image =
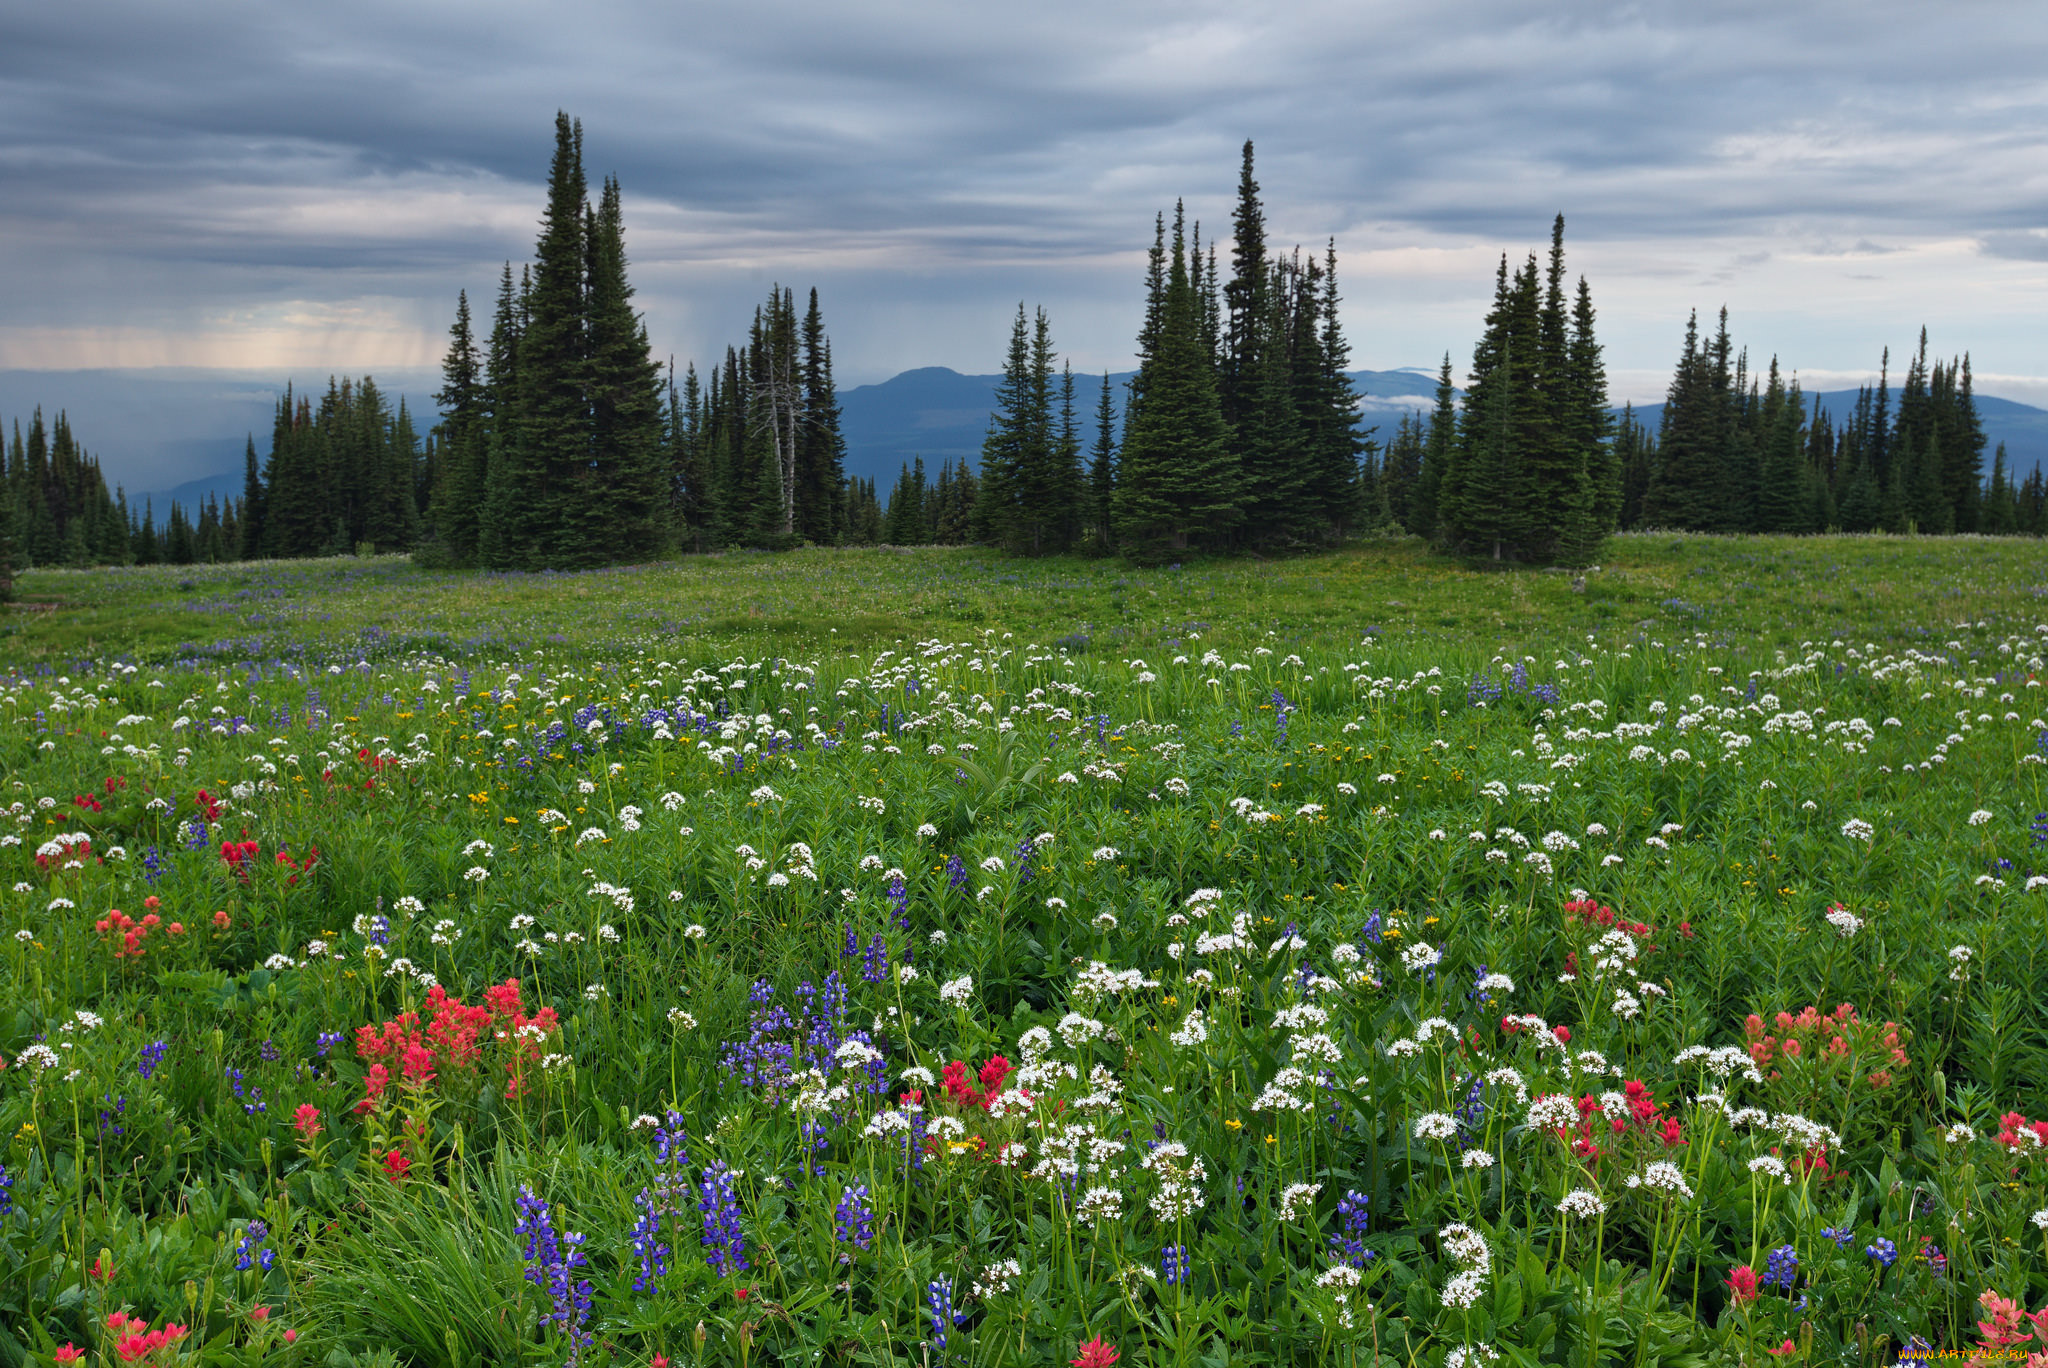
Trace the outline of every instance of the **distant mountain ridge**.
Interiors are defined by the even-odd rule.
[[[874,479],[884,500],[901,466],[922,455],[928,472],[935,475],[938,463],[964,459],[977,466],[1000,375],[964,375],[942,366],[908,370],[884,382],[852,388],[840,395],[848,474]],[[1988,479],[1993,451],[2005,442],[2015,484],[2048,460],[2048,410],[1979,393],[1976,401],[1987,438],[1983,470]],[[1401,413],[1433,409],[1437,372],[1418,368],[1351,371],[1353,389],[1361,394],[1365,426],[1378,426],[1381,441],[1389,439]],[[1076,376],[1075,408],[1085,450],[1093,441],[1093,424],[1101,376]],[[1808,407],[1818,398],[1839,425],[1853,411],[1859,393],[1852,389],[1807,394]],[[1120,425],[1129,372],[1110,375],[1113,405]],[[1635,407],[1636,418],[1654,431],[1661,421],[1662,403]]]
[[[901,373],[884,382],[856,387],[840,394],[847,475],[874,479],[883,498],[902,466],[921,456],[933,476],[940,461],[951,464],[963,459],[977,467],[1001,375],[965,375],[944,367],[925,367]],[[1364,395],[1365,423],[1390,430],[1400,413],[1433,407],[1437,372],[1417,369],[1362,370],[1349,373],[1355,390]],[[1084,449],[1092,444],[1101,375],[1075,375],[1075,409]],[[1112,402],[1120,435],[1124,401],[1133,371],[1110,374]]]
[[[840,395],[847,475],[873,479],[884,499],[900,467],[921,456],[933,476],[940,462],[978,462],[1000,375],[968,375],[937,366],[908,370],[882,382],[850,388]],[[1996,446],[2004,441],[2016,482],[2048,460],[2048,410],[1980,393],[1977,402],[1987,436],[1985,474]],[[1421,368],[1353,371],[1349,377],[1362,396],[1365,425],[1378,427],[1381,440],[1390,437],[1401,413],[1431,409],[1437,373]],[[162,490],[129,494],[132,506],[151,501],[160,521],[172,500],[194,509],[209,493],[223,499],[240,495],[243,477],[238,465],[244,435],[239,431],[214,441],[186,440],[176,443],[193,465],[202,449],[237,462],[234,467]],[[259,451],[267,450],[267,415],[276,389],[244,381],[235,388],[233,418],[257,427]],[[1091,444],[1101,376],[1076,375],[1075,407],[1084,447]],[[1854,389],[1813,393],[1839,422],[1852,411],[1858,394]],[[1110,375],[1112,402],[1119,426],[1131,371]],[[1661,403],[1636,407],[1637,418],[1654,429],[1661,420]],[[88,422],[80,433],[90,449],[101,450]],[[413,379],[414,408],[432,402],[418,393]],[[74,423],[90,408],[74,401]]]

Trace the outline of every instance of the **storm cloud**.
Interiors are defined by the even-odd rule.
[[[0,368],[233,367],[301,375],[434,364],[461,287],[485,310],[501,263],[530,256],[557,108],[584,121],[588,169],[621,178],[638,296],[659,350],[705,360],[738,334],[770,281],[820,288],[844,383],[878,379],[913,365],[993,370],[1018,300],[1045,304],[1077,368],[1127,366],[1153,216],[1183,196],[1209,236],[1227,236],[1239,143],[1255,139],[1273,240],[1312,247],[1336,238],[1357,362],[1385,368],[1469,356],[1499,255],[1541,246],[1553,213],[1567,214],[1572,269],[1592,280],[1619,394],[1659,391],[1690,311],[1728,307],[1738,340],[1816,372],[1857,373],[1928,325],[1938,351],[1966,350],[2017,399],[2048,369],[2048,11],[2032,5],[1863,3],[1527,4],[1297,4],[1267,15],[1224,4],[1050,3],[998,6],[798,0],[750,4],[357,3],[320,7],[199,0],[85,3],[15,8],[0,25]]]

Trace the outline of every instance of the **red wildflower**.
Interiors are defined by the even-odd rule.
[[[85,1351],[78,1348],[70,1341],[53,1351],[53,1361],[60,1365],[76,1363],[82,1360],[86,1357]]]
[[[415,1042],[408,1045],[405,1049],[402,1068],[403,1077],[406,1084],[413,1087],[425,1087],[434,1081],[434,1053],[419,1043]]]
[[[744,1302],[750,1297],[751,1293],[750,1289],[743,1287],[738,1287],[734,1289],[735,1298],[740,1302]]]
[[[974,1086],[966,1081],[967,1067],[965,1062],[956,1060],[946,1064],[943,1069],[942,1080],[947,1097],[962,1106],[969,1107],[985,1105],[985,1098]]]
[[[381,1102],[389,1082],[389,1072],[381,1062],[372,1065],[367,1072],[364,1080],[366,1095],[354,1108],[358,1114],[370,1111]]]
[[[102,1281],[109,1281],[116,1270],[109,1264],[103,1267],[100,1259],[96,1257],[87,1271],[89,1277]]]
[[[1780,1346],[1766,1349],[1769,1354],[1779,1357],[1784,1357],[1796,1352],[1796,1346],[1793,1340],[1787,1337]]]
[[[213,923],[217,928],[226,929],[231,925],[231,919],[227,911],[223,909],[215,912],[212,919]]]
[[[1732,1268],[1724,1282],[1730,1289],[1737,1304],[1745,1304],[1755,1300],[1759,1293],[1759,1279],[1754,1269],[1748,1266],[1737,1266]]]
[[[319,1134],[323,1129],[320,1123],[320,1111],[313,1103],[301,1103],[294,1112],[293,1123],[301,1139],[309,1141]]]
[[[1978,1297],[1979,1304],[1990,1316],[1976,1323],[1984,1345],[1995,1348],[2022,1342],[2029,1336],[2021,1327],[2022,1319],[2026,1314],[2018,1303],[2001,1295],[1992,1289],[1986,1289]]]
[[[399,1151],[394,1149],[386,1154],[383,1161],[383,1167],[390,1181],[397,1183],[405,1178],[411,1166],[411,1161]]]
[[[1078,1356],[1070,1362],[1071,1368],[1109,1368],[1119,1360],[1120,1354],[1116,1348],[1108,1344],[1099,1336],[1080,1343]]]
[[[1568,1026],[1558,1025],[1552,1028],[1552,1033],[1559,1042],[1568,1044],[1572,1038]]]
[[[266,1321],[270,1313],[271,1307],[260,1305],[250,1309],[249,1315],[252,1320],[259,1322]]]

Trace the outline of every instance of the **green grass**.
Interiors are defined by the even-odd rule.
[[[1986,1289],[2035,1307],[2048,1297],[2048,1173],[2019,1122],[2047,1111],[2048,877],[2047,570],[2025,541],[1628,537],[1584,576],[1460,565],[1396,541],[1286,562],[1211,562],[1158,571],[947,550],[728,556],[568,577],[429,574],[395,558],[27,575],[0,634],[0,914],[0,1151],[12,1210],[0,1218],[0,1363],[45,1362],[67,1341],[114,1363],[111,1310],[190,1327],[174,1349],[198,1363],[556,1363],[574,1346],[527,1270],[521,1187],[585,1240],[587,1362],[1048,1364],[1099,1334],[1134,1364],[1314,1363],[1749,1364],[1791,1339],[1798,1362],[1889,1363],[1910,1339],[1970,1347]],[[700,1206],[730,1169],[745,1271],[707,1263]],[[953,1097],[937,1076],[1002,1055],[1017,1066],[993,1110]],[[1797,1285],[1739,1298],[1726,1279],[1793,1252]],[[837,1238],[834,1212],[856,1183],[874,1208],[865,1248]],[[632,1229],[652,1211],[668,1268],[645,1274]],[[928,1302],[943,1278],[961,1318],[938,1349]],[[253,1220],[269,1229],[270,1266],[235,1267]],[[1187,1281],[1159,1277],[1166,1245],[1186,1251]],[[439,1019],[407,1071],[402,1037]]]

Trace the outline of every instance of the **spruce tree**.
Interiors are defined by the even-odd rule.
[[[579,562],[589,527],[579,505],[593,495],[587,400],[586,193],[580,124],[558,112],[547,200],[520,331],[517,380],[512,397],[513,425],[507,459],[493,463],[488,504],[494,517],[493,568],[533,569]]]
[[[428,520],[433,536],[455,565],[475,565],[486,474],[489,423],[483,355],[474,338],[466,289],[458,294],[458,306],[442,368],[443,383],[436,396],[442,416],[438,478],[430,496]]]
[[[1446,487],[1455,488],[1459,484],[1457,430],[1458,402],[1450,358],[1447,352],[1441,363],[1421,466],[1411,504],[1412,523],[1408,529],[1414,535],[1435,540],[1442,532],[1442,506]]]
[[[1596,315],[1588,283],[1583,276],[1578,280],[1567,356],[1568,378],[1565,421],[1567,440],[1583,454],[1592,490],[1592,524],[1601,536],[1620,526],[1623,491],[1623,465],[1612,438],[1614,422],[1609,406],[1603,350],[1595,334]]]
[[[0,478],[0,604],[11,602],[15,596],[14,582],[18,567],[18,551],[16,533],[16,501],[11,480]],[[0,458],[0,471],[4,471],[5,461]],[[4,450],[0,450],[0,457],[4,457]]]
[[[248,435],[245,452],[244,488],[234,557],[241,560],[257,559],[262,553],[265,495],[253,433]]]
[[[619,184],[607,177],[596,209],[587,219],[585,402],[589,418],[586,473],[573,487],[581,493],[572,510],[582,531],[565,546],[558,564],[590,565],[652,558],[667,546],[668,533],[662,429],[664,388],[660,368],[653,359],[644,325],[631,307],[633,290],[627,278]]]
[[[519,475],[525,470],[517,437],[523,395],[519,381],[519,361],[529,288],[523,283],[515,288],[509,261],[503,267],[491,334],[486,351],[485,426],[482,490],[477,520],[476,563],[486,568],[503,569],[513,566],[518,548],[513,539],[523,524]]]
[[[1090,455],[1089,480],[1089,522],[1094,549],[1104,552],[1114,549],[1111,518],[1116,480],[1116,461],[1115,418],[1109,373],[1105,371],[1096,409],[1096,439]]]
[[[1013,324],[1002,372],[994,394],[995,405],[984,440],[980,464],[981,489],[974,522],[977,540],[993,540],[1013,549],[1028,533],[1019,511],[1026,492],[1027,471],[1041,415],[1034,409],[1031,340],[1024,303],[1020,300]]]
[[[1787,392],[1773,356],[1760,412],[1760,425],[1764,438],[1756,512],[1751,530],[1768,533],[1791,533],[1809,530],[1810,500],[1803,452],[1802,405],[1796,384]]]
[[[831,348],[822,321],[817,288],[812,287],[802,329],[803,393],[801,403],[802,420],[797,461],[797,531],[813,543],[830,546],[843,538],[846,530],[845,483],[844,467],[845,447],[832,369]]]
[[[1120,460],[1112,515],[1118,542],[1135,559],[1158,559],[1208,545],[1234,528],[1240,518],[1239,479],[1217,393],[1213,354],[1205,346],[1203,312],[1197,285],[1185,248],[1181,211],[1177,208],[1170,264],[1163,288],[1156,335],[1150,338],[1150,353],[1143,358]]]
[[[1716,523],[1720,497],[1719,407],[1721,400],[1711,348],[1701,348],[1695,311],[1689,318],[1682,351],[1667,396],[1657,440],[1657,459],[1643,497],[1642,525],[1654,528],[1705,529]]]
[[[1341,325],[1334,241],[1327,242],[1319,283],[1313,259],[1301,279],[1296,308],[1296,329],[1305,339],[1295,352],[1297,408],[1309,447],[1309,498],[1326,534],[1341,540],[1349,524],[1363,509],[1365,491],[1360,477],[1359,458],[1370,444],[1360,429],[1358,399],[1348,374],[1352,352]],[[1375,496],[1391,519],[1390,490],[1382,488]],[[1314,331],[1314,347],[1306,345],[1306,333]]]
[[[1981,530],[1990,535],[2011,535],[2017,528],[2017,502],[2014,489],[2009,478],[2005,445],[2001,442],[1995,451],[1992,473],[1981,516]]]

